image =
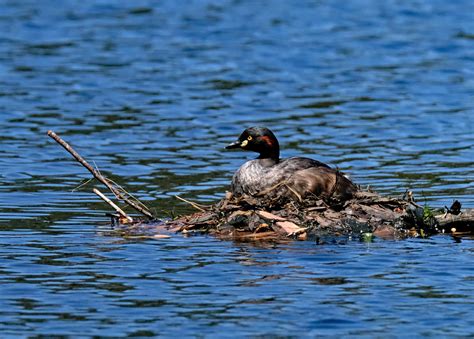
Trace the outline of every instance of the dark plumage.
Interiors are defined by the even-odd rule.
[[[240,196],[245,194],[250,196],[281,195],[300,199],[313,195],[323,198],[328,198],[342,200],[350,199],[357,189],[355,185],[345,176],[340,172],[319,161],[303,157],[296,157],[285,159],[280,159],[279,143],[275,136],[269,129],[262,127],[252,127],[246,129],[239,137],[237,141],[228,145],[227,149],[239,148],[260,153],[257,159],[248,161],[241,166],[233,176],[231,188],[233,195]]]

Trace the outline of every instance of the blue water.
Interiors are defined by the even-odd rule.
[[[418,201],[438,208],[460,199],[464,208],[474,208],[474,3],[467,0],[454,1],[220,1],[14,1],[0,0],[0,336],[82,335],[87,336],[197,336],[272,335],[327,336],[473,336],[474,286],[473,239],[442,236],[419,240],[359,242],[355,239],[342,239],[320,245],[308,241],[283,244],[236,243],[205,236],[185,237],[178,235],[166,240],[122,237],[108,225],[107,208],[91,191],[96,183],[85,183],[90,175],[45,134],[48,129],[56,131],[105,174],[117,180],[164,217],[191,211],[172,196],[177,194],[204,204],[221,199],[237,166],[253,155],[223,150],[247,125],[268,125],[280,139],[284,156],[308,155],[344,170],[358,183],[397,197],[410,188]]]

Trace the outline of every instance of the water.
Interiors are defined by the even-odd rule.
[[[419,201],[439,208],[459,198],[465,208],[474,208],[474,22],[472,1],[348,1],[255,2],[251,1],[141,1],[114,3],[107,1],[2,1],[0,5],[0,327],[1,337],[41,335],[210,335],[365,335],[369,336],[436,335],[473,335],[472,307],[474,302],[473,240],[439,236],[423,240],[361,242],[346,239],[320,246],[308,241],[275,245],[225,242],[209,237],[176,237],[166,240],[124,239],[112,232],[104,215],[109,209],[92,194],[92,182],[76,190],[90,175],[45,134],[52,128],[106,174],[118,180],[163,216],[191,211],[173,198],[175,194],[207,204],[222,197],[234,170],[252,155],[222,150],[247,126],[256,124],[270,127],[280,139],[284,156],[305,154],[345,170],[361,185],[370,185],[383,194],[399,195],[410,187]]]

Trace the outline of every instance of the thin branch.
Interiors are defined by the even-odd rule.
[[[111,179],[107,179],[118,188],[122,194],[124,194],[129,197],[137,204],[143,208],[147,210],[149,210],[147,206],[144,204],[137,198],[120,185]],[[120,199],[119,197],[118,199]]]
[[[105,185],[118,199],[122,200],[129,205],[139,212],[153,220],[155,218],[148,208],[141,206],[134,201],[130,199],[125,195],[118,188],[114,186],[113,182],[102,175],[98,170],[94,168],[66,142],[55,133],[53,131],[49,130],[47,134],[58,143],[67,151],[83,166],[99,181]]]
[[[304,201],[303,200],[300,194],[290,186],[286,184],[285,185],[298,199],[300,203]]]
[[[72,190],[71,192],[74,192],[78,190],[82,187],[86,185],[95,178],[91,178],[89,179],[88,179],[84,181],[79,185]]]
[[[179,196],[175,195],[176,198],[180,200],[189,204],[198,210],[202,212],[205,212],[206,210],[202,208],[197,204],[191,201],[185,199]]]
[[[93,192],[97,195],[113,208],[116,212],[120,214],[120,216],[126,219],[130,222],[133,222],[133,218],[129,216],[118,206],[107,197],[101,192],[97,189],[95,188],[94,187]]]

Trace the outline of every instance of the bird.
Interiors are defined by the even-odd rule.
[[[233,175],[231,186],[231,194],[236,197],[248,196],[253,197],[282,197],[302,202],[310,197],[342,202],[351,199],[357,190],[357,186],[345,175],[341,172],[320,161],[305,157],[294,157],[281,159],[279,142],[272,131],[265,127],[249,127],[242,132],[236,141],[227,145],[225,149],[239,149],[256,152],[260,155],[256,159],[245,162]]]

